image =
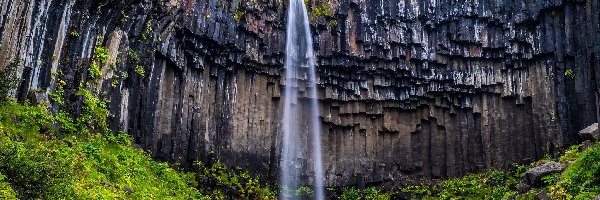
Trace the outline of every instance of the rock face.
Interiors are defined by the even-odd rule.
[[[600,45],[599,0],[502,1],[348,0],[320,1],[308,0],[315,50],[317,57],[326,179],[328,185],[346,185],[364,181],[370,183],[395,180],[407,176],[431,178],[453,177],[490,167],[508,167],[511,163],[530,161],[577,139],[577,130],[597,121],[596,96],[600,79]],[[135,142],[152,153],[157,159],[180,162],[187,166],[194,160],[206,160],[213,155],[229,165],[246,167],[276,177],[280,154],[281,118],[285,39],[286,0],[231,1],[219,0],[128,0],[0,0],[0,66],[4,66],[18,55],[23,59],[22,76],[27,82],[14,95],[19,97],[31,90],[54,93],[63,80],[65,106],[53,102],[53,108],[78,114],[82,99],[74,94],[81,83],[96,81],[89,89],[110,102],[111,128],[132,133]],[[108,60],[99,66],[103,76],[98,80],[91,80],[88,69],[97,53],[107,53]],[[301,83],[298,90],[307,91]],[[313,172],[307,167],[306,176]]]

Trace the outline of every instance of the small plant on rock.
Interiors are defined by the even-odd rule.
[[[572,79],[576,78],[575,77],[575,74],[573,70],[571,69],[567,69],[564,74],[566,76]]]
[[[145,70],[143,66],[137,65],[135,69],[135,72],[142,77],[145,77]]]

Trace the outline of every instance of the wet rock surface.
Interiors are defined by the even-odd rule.
[[[577,131],[596,121],[596,96],[600,74],[599,1],[494,1],[472,0],[466,1],[339,0],[325,2],[308,0],[318,71],[326,179],[329,186],[392,181],[407,176],[430,178],[454,177],[492,167],[508,167],[511,163],[532,161],[577,139]],[[56,91],[58,81],[64,81],[65,110],[77,115],[82,99],[75,94],[81,82],[89,82],[88,69],[97,46],[107,49],[108,62],[100,67],[104,77],[88,88],[110,102],[112,129],[130,132],[136,142],[158,159],[179,162],[188,167],[192,161],[215,157],[231,166],[240,166],[277,177],[280,151],[282,97],[284,62],[286,0],[239,1],[208,0],[128,1],[109,0],[95,1],[50,0],[30,1],[0,0],[0,66],[4,66],[19,54],[23,61],[23,78],[29,82],[22,90],[44,91],[47,95]],[[302,82],[297,87],[301,92],[309,89]],[[309,107],[308,101],[301,100],[297,105]],[[307,133],[299,143],[309,144]],[[305,81],[307,73],[300,73],[297,78]],[[302,166],[311,166],[308,156]],[[307,167],[306,182],[312,170]],[[61,106],[53,103],[54,110]]]

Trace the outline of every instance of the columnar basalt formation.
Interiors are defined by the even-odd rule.
[[[600,21],[598,0],[499,1],[477,0],[458,1],[384,0],[360,1],[339,0],[335,1],[308,0],[318,70],[325,170],[327,185],[345,185],[367,182],[397,181],[406,176],[433,178],[454,177],[491,167],[507,167],[516,162],[526,162],[540,157],[578,139],[576,131],[598,120],[596,97],[600,83]],[[230,166],[240,166],[276,177],[280,152],[284,49],[287,1],[277,0],[242,1],[208,0],[131,1],[107,0],[0,0],[0,66],[4,66],[17,56],[24,60],[20,73],[26,81],[14,94],[19,99],[25,99],[27,93],[54,93],[60,80],[65,81],[64,92],[65,105],[52,104],[53,110],[62,109],[76,115],[83,99],[75,94],[81,83],[96,81],[89,89],[110,102],[111,128],[131,133],[135,142],[161,160],[179,162],[187,166],[193,161],[216,157]],[[88,69],[98,46],[107,50],[108,61],[100,66],[103,78],[91,81]],[[309,91],[301,83],[298,90]]]

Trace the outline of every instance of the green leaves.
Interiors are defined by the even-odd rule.
[[[223,164],[216,162],[209,166],[205,166],[201,163],[197,161],[199,186],[201,186],[201,193],[209,195],[213,199],[228,199],[232,198],[237,199],[262,199],[267,200],[272,199],[276,199],[276,194],[267,187],[261,185],[258,178],[254,178],[246,171],[239,169],[230,171]]]
[[[517,184],[520,179],[520,175],[518,174],[511,175],[501,171],[495,170],[491,170],[484,173],[474,174],[469,174],[461,178],[444,180],[436,184],[424,184],[420,186],[414,186],[401,189],[403,192],[413,194],[418,198],[429,199],[501,199],[506,198],[514,193],[511,189]]]
[[[101,43],[102,37],[99,37],[97,43],[96,41],[96,46],[92,55],[92,61],[88,69],[90,79],[96,81],[103,77],[101,76],[103,75],[101,69],[102,66],[107,63],[109,56],[109,54],[108,49],[104,48]]]
[[[66,134],[52,128],[51,124],[58,122],[62,125],[63,131],[77,123],[65,114],[55,117],[41,107],[35,107],[23,106],[11,103],[0,107],[0,200],[5,195],[19,196],[28,199],[186,199],[200,199],[204,197],[194,188],[197,184],[193,178],[193,174],[180,172],[170,168],[168,164],[153,161],[149,154],[142,150],[131,147],[131,137],[123,132],[115,133],[93,134],[90,130],[74,134]],[[87,96],[88,92],[80,91],[78,95]]]
[[[16,194],[16,193],[12,188],[8,182],[5,182],[6,177],[0,173],[0,199],[17,199]]]
[[[343,200],[387,200],[392,199],[393,192],[384,192],[375,187],[370,187],[363,189],[365,190],[360,190],[353,187],[351,187],[343,190],[341,194],[338,198],[338,199]]]
[[[81,89],[76,92],[76,95],[84,97],[84,103],[82,106],[82,113],[78,116],[76,121],[79,126],[80,131],[85,132],[90,131],[94,132],[94,131],[102,133],[108,130],[106,122],[109,115],[107,108],[107,102],[100,99],[92,95],[87,89]]]
[[[564,155],[573,157],[573,154],[577,155],[576,158],[570,166],[565,170],[557,183],[558,187],[552,188],[556,191],[564,190],[567,193],[556,197],[572,197],[575,199],[587,198],[591,195],[600,193],[600,144],[596,143],[584,151],[577,154],[573,148],[570,152]],[[553,192],[558,194],[560,192]]]
[[[575,77],[575,74],[573,70],[571,69],[567,69],[566,71],[565,69],[564,75],[572,79],[576,78]]]

